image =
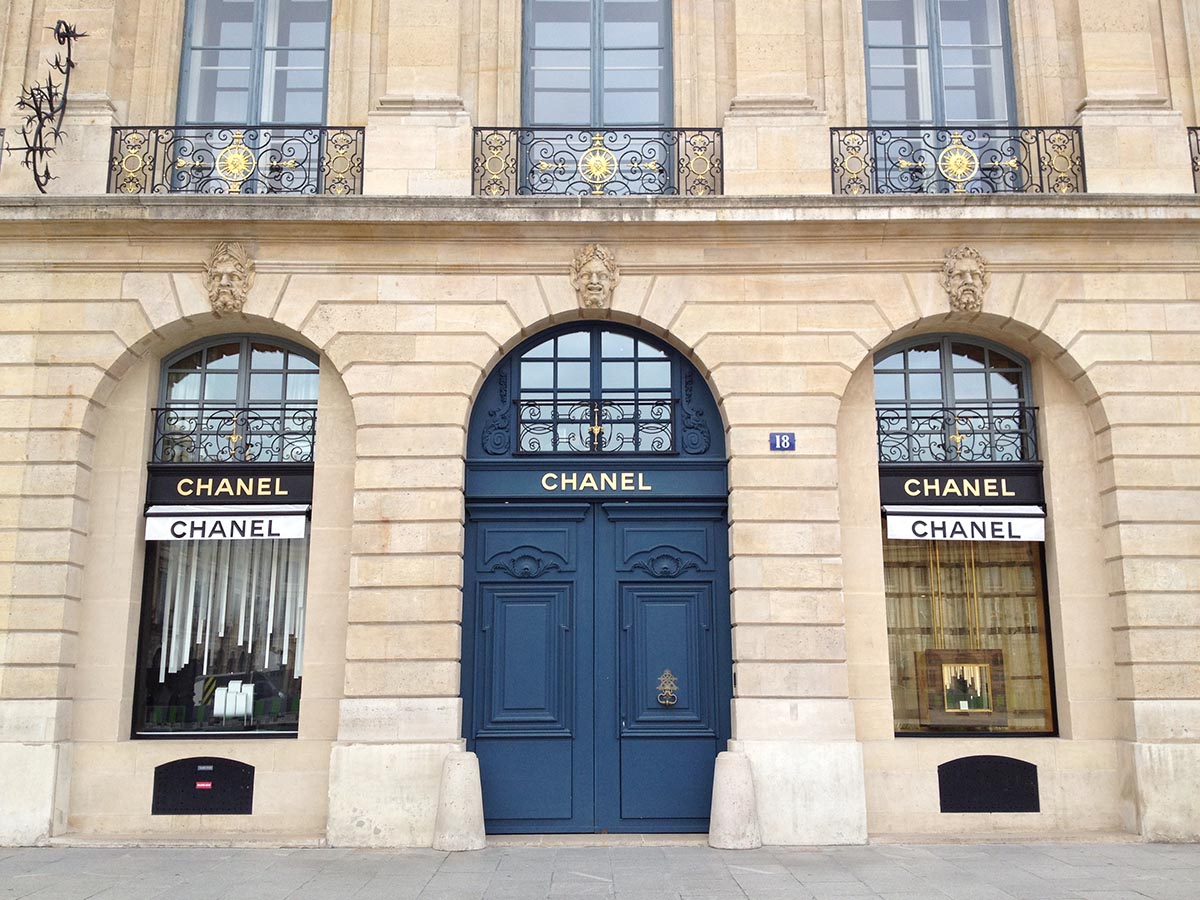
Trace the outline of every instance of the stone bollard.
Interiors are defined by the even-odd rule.
[[[477,756],[470,752],[454,751],[446,756],[443,765],[432,848],[445,851],[462,851],[483,849],[486,845],[479,762]]]
[[[750,760],[746,753],[725,751],[718,754],[715,765],[710,825],[708,845],[718,849],[753,849],[761,847],[762,843]]]

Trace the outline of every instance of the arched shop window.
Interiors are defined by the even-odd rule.
[[[276,340],[249,336],[220,338],[187,348],[164,363],[148,477],[146,521],[147,552],[133,725],[134,736],[226,734],[239,732],[296,734],[303,667],[312,472],[316,419],[318,364],[312,353]]]
[[[874,370],[881,494],[885,519],[884,556],[888,639],[895,728],[897,735],[929,733],[1053,733],[1055,729],[1043,558],[1044,503],[1036,437],[1036,409],[1030,405],[1029,363],[1008,349],[977,339],[955,335],[918,338],[877,353]]]

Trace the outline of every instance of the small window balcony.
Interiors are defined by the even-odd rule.
[[[531,195],[613,196],[654,195],[709,196],[723,194],[723,153],[721,129],[633,128],[475,128],[472,194],[484,197]]]
[[[119,127],[113,129],[108,182],[109,194],[186,194],[229,195],[252,194],[351,195],[362,194],[364,129],[317,126],[228,126]]]
[[[1044,193],[1085,193],[1086,181],[1081,128],[1075,127],[897,127],[831,128],[832,155],[831,160],[832,186],[834,195],[895,194]]]
[[[222,406],[218,404],[180,403],[153,409],[155,424],[151,463],[184,464],[207,463],[312,463],[314,458],[316,419],[315,403],[302,401],[277,405],[262,405],[251,407]]]
[[[993,402],[949,407],[916,403],[888,405],[880,404],[876,408],[878,456],[880,464],[939,463],[1032,463],[1038,461],[1037,432],[1036,427],[1037,407],[1019,403]]]

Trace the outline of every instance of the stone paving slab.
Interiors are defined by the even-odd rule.
[[[693,841],[677,845],[619,841],[609,845],[586,847],[575,841],[556,846],[523,846],[507,842],[472,853],[293,848],[0,848],[0,900],[143,900],[543,900],[576,898],[614,900],[1200,900],[1200,845],[1105,843],[874,844],[860,847],[772,847],[740,852],[712,850]]]

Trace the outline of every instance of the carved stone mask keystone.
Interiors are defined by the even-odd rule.
[[[985,261],[979,252],[966,245],[962,245],[947,252],[940,280],[949,297],[950,306],[953,310],[963,312],[979,312],[982,308],[985,294],[990,283],[990,278]]]
[[[601,245],[591,244],[585,246],[576,253],[571,265],[570,279],[572,285],[576,291],[580,308],[587,309],[605,309],[610,307],[613,291],[619,281],[619,271],[613,254]]]
[[[255,280],[255,265],[242,245],[236,242],[229,243],[221,241],[215,244],[209,259],[203,263],[206,290],[214,312],[241,312]]]

